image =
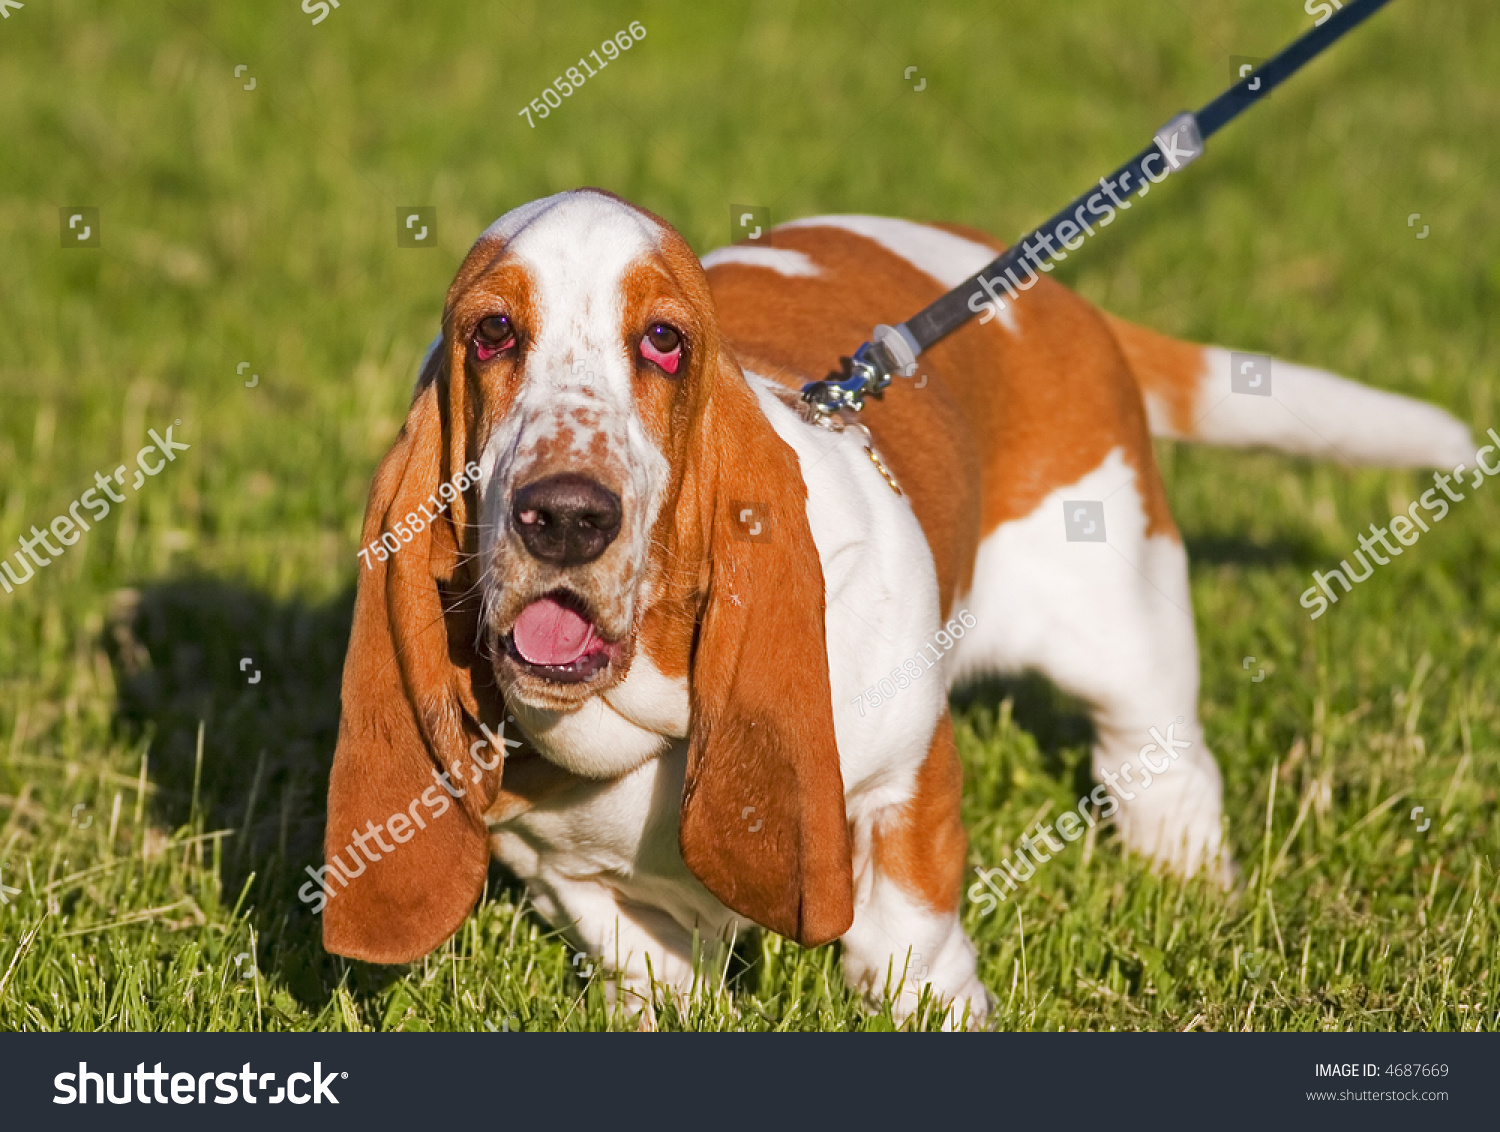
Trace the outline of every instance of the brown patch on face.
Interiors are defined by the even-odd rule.
[[[503,261],[503,244],[494,238],[478,243],[466,258],[448,292],[443,319],[444,341],[439,353],[446,352],[450,372],[454,410],[465,427],[452,430],[454,435],[466,438],[466,450],[457,467],[478,458],[492,434],[510,408],[518,390],[518,370],[524,359],[526,338],[538,325],[534,282],[525,267],[515,261]],[[479,322],[492,314],[505,314],[515,327],[520,346],[515,357],[500,356],[481,363],[471,348],[472,335]]]
[[[924,388],[899,378],[859,416],[876,437],[879,452],[907,493],[934,554],[944,608],[969,587],[978,542],[1002,523],[1029,514],[1055,489],[1074,482],[1100,465],[1113,447],[1119,447],[1137,472],[1151,533],[1175,533],[1156,470],[1139,391],[1109,327],[1090,304],[1046,278],[1013,305],[1022,333],[1014,337],[996,320],[984,326],[972,321],[923,355],[917,372],[927,375]],[[893,325],[913,315],[945,291],[941,285],[874,241],[832,226],[772,231],[771,246],[803,252],[820,268],[818,277],[787,277],[768,269],[727,262],[708,270],[723,333],[747,367],[793,388],[829,373],[881,323]],[[998,253],[1003,246],[985,236],[981,242]],[[978,241],[981,235],[965,230],[955,233]]]
[[[670,477],[652,539],[647,584],[652,600],[642,614],[637,641],[659,671],[669,678],[687,678],[708,576],[706,512],[713,506],[704,480],[688,474],[688,444],[706,408],[721,345],[713,299],[697,257],[679,235],[654,215],[663,230],[660,260],[643,262],[626,275],[624,324],[628,348],[637,365],[636,405],[648,434],[668,462]],[[676,375],[666,375],[640,358],[638,343],[647,328],[658,320],[674,326],[684,338],[684,360]]]
[[[682,401],[681,388],[688,378],[695,354],[704,347],[704,319],[713,315],[696,304],[693,295],[703,286],[687,287],[681,273],[690,268],[701,281],[702,272],[694,257],[689,263],[673,246],[673,241],[667,241],[661,259],[639,262],[624,278],[625,305],[623,323],[626,350],[635,368],[636,405],[650,438],[670,461],[680,449],[684,421],[678,411]],[[676,375],[668,375],[641,358],[639,344],[649,325],[662,321],[676,327],[683,336],[685,358]]]
[[[578,407],[571,410],[570,415],[580,429],[591,431],[597,430],[601,427],[603,420],[601,412],[597,409],[589,407]]]
[[[936,728],[927,757],[918,772],[915,791],[894,820],[886,822],[873,832],[873,855],[876,868],[933,911],[942,914],[954,913],[959,903],[968,844],[960,818],[962,774],[949,716],[946,708]]]
[[[599,430],[584,423],[577,411],[568,410],[556,414],[547,422],[555,430],[550,434],[527,440],[528,461],[516,470],[512,490],[516,490],[534,481],[562,472],[578,472],[586,475],[618,495],[621,491],[624,473],[613,458],[608,439]]]

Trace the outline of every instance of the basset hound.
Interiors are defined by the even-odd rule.
[[[329,796],[326,867],[314,871],[329,951],[388,965],[420,958],[454,933],[480,897],[491,852],[524,883],[541,914],[608,969],[612,993],[641,1006],[658,986],[695,993],[694,954],[722,957],[738,933],[759,926],[811,947],[839,939],[847,982],[905,1018],[927,991],[952,1023],[980,1024],[989,1005],[960,916],[967,854],[948,687],[980,673],[1036,670],[1088,704],[1096,730],[1093,769],[1109,785],[1122,844],[1183,875],[1230,876],[1218,771],[1197,720],[1198,665],[1185,553],[1152,456],[1151,432],[1394,463],[1442,463],[1469,450],[1467,429],[1437,409],[1278,361],[1273,399],[1231,394],[1229,354],[1172,340],[1113,318],[1043,275],[985,325],[973,322],[937,346],[855,421],[819,425],[794,396],[880,323],[896,324],[989,262],[1002,246],[980,233],[856,215],[803,220],[700,259],[666,221],[606,193],[583,189],[522,205],[484,231],[457,272],[402,431],[374,477],[363,540],[397,548],[361,567]],[[1118,777],[1154,729],[1175,726],[1171,768],[1143,791]]]

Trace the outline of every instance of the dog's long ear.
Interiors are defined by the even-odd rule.
[[[686,865],[722,903],[760,924],[810,947],[843,935],[853,919],[851,852],[831,703],[825,642],[823,574],[806,515],[806,492],[795,453],[774,431],[737,365],[721,357],[689,448],[689,466],[702,481],[689,484],[678,506],[697,510],[698,542],[707,550],[707,593],[690,672],[692,723],[680,827],[681,848]]]
[[[352,633],[343,676],[339,738],[329,785],[323,938],[330,952],[378,963],[405,963],[430,951],[455,930],[480,897],[489,859],[483,814],[499,788],[500,768],[482,772],[469,755],[478,719],[503,719],[503,707],[472,651],[477,614],[471,574],[474,487],[458,496],[427,523],[442,501],[439,486],[463,475],[467,415],[447,381],[448,360],[440,346],[428,360],[403,430],[376,472],[362,532],[366,548],[407,529],[413,536],[383,561],[362,555]],[[479,758],[492,764],[496,753],[486,750]],[[451,790],[437,777],[447,771]]]

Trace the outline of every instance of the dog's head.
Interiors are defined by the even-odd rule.
[[[375,545],[399,523],[413,541],[361,571],[330,801],[327,847],[330,861],[366,823],[405,809],[470,753],[509,708],[528,728],[590,709],[648,663],[655,679],[686,682],[691,723],[679,842],[687,865],[729,908],[806,944],[842,935],[852,918],[850,856],[824,646],[823,581],[796,457],[773,429],[720,335],[706,278],[688,244],[664,222],[607,194],[581,190],[514,209],[483,234],[465,259],[446,298],[442,334],[426,358],[406,427],[377,473],[365,521],[365,544]],[[479,894],[487,858],[484,814],[501,785],[497,767],[483,770],[430,826],[329,896],[323,934],[331,951],[397,963],[427,952],[456,928]]]

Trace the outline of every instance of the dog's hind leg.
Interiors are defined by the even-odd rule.
[[[1001,524],[985,538],[976,557],[973,590],[954,605],[969,610],[976,622],[954,650],[951,681],[982,674],[1038,671],[1089,706],[1096,733],[1092,770],[1109,793],[1093,792],[1104,817],[1115,814],[1123,843],[1185,876],[1204,871],[1224,882],[1232,875],[1221,826],[1222,782],[1197,717],[1198,661],[1184,547],[1168,516],[1150,517],[1145,502],[1157,475],[1146,448],[1132,463],[1118,447],[1080,480],[1052,491],[1032,513]]]

